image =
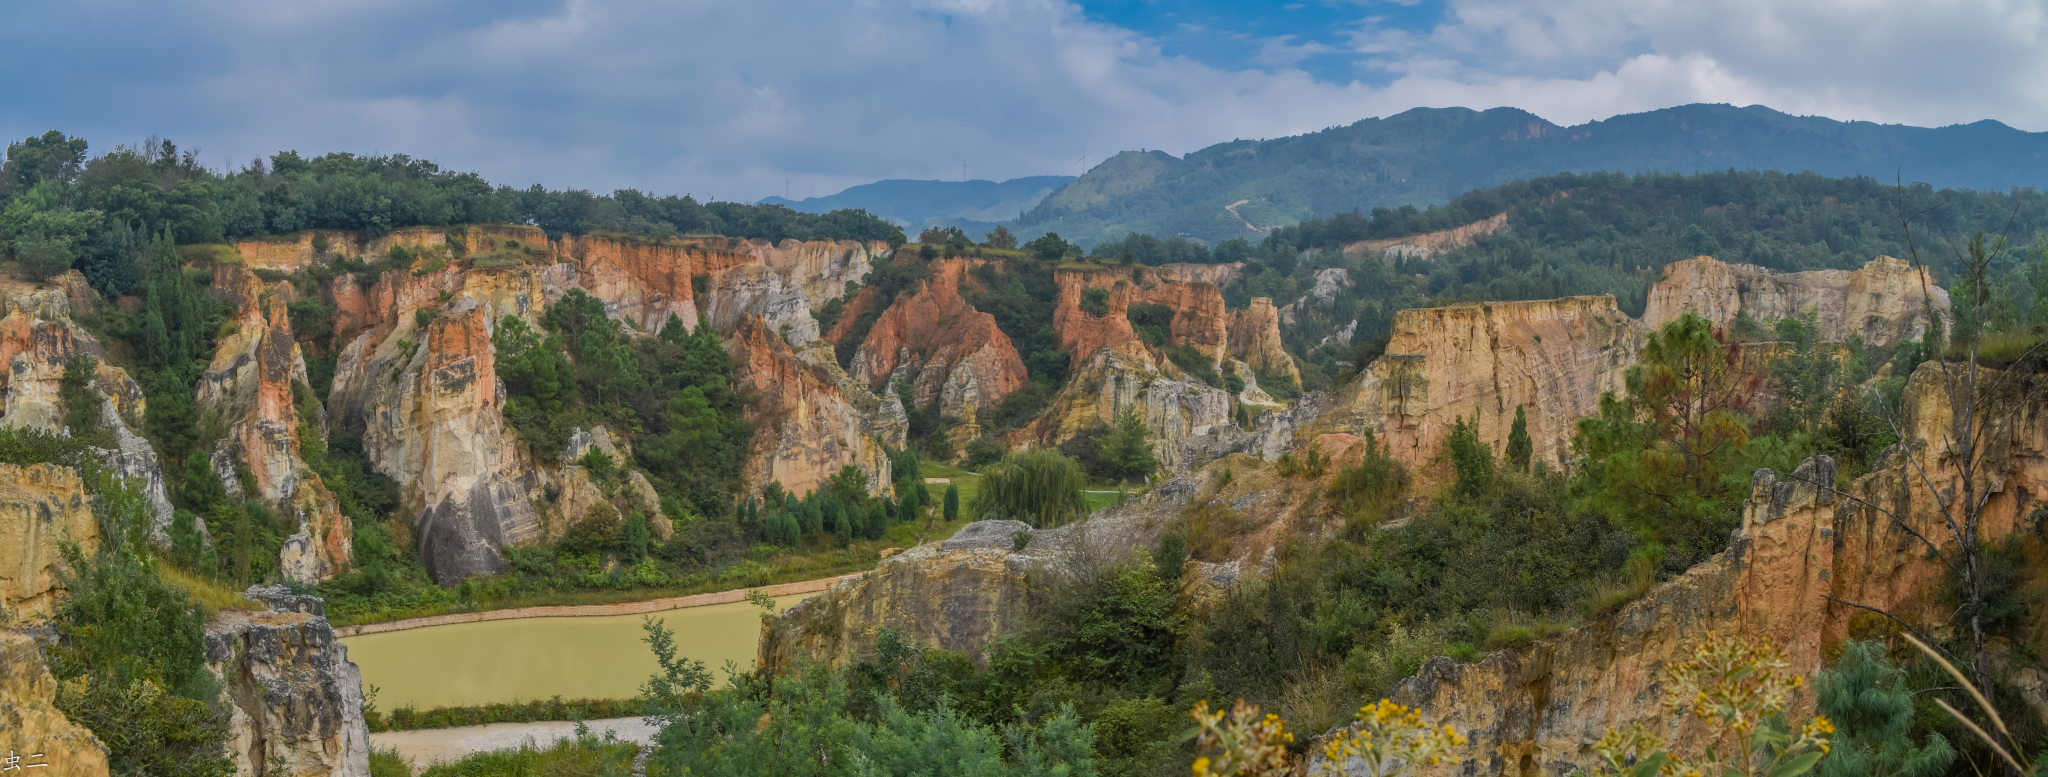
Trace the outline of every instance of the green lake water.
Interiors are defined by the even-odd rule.
[[[409,705],[426,708],[550,698],[626,698],[638,695],[638,688],[657,668],[643,640],[642,615],[530,618],[438,626],[344,638],[351,659],[360,667],[365,688],[378,686],[377,706],[386,711]],[[745,601],[653,613],[674,632],[679,655],[705,662],[721,685],[728,659],[744,671],[754,666],[760,630],[759,609]],[[808,595],[777,597],[777,609],[786,609]]]

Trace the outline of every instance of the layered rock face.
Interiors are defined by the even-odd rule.
[[[691,244],[657,243],[632,239],[584,236],[564,236],[557,244],[559,252],[574,259],[575,283],[607,303],[607,313],[644,331],[658,334],[672,314],[687,327],[694,327],[702,310],[693,288],[693,277],[720,275],[749,261],[748,255]]]
[[[1929,301],[1936,312],[1945,313],[1950,307],[1947,293],[1934,283],[1926,268],[1915,269],[1902,260],[1880,255],[1858,270],[1826,270],[1781,274],[1753,265],[1729,264],[1704,256],[1666,265],[1663,279],[1651,289],[1644,317],[1645,325],[1655,328],[1688,312],[1699,314],[1721,327],[1732,325],[1741,311],[1761,323],[1800,315],[1805,309],[1814,308],[1822,340],[1839,341],[1858,334],[1871,346],[1885,346],[1903,339],[1917,339],[1926,328]]]
[[[375,467],[398,482],[407,505],[414,510],[423,560],[438,582],[452,584],[471,572],[496,573],[504,568],[498,548],[538,537],[539,525],[533,506],[542,484],[533,457],[503,424],[503,404],[490,337],[496,323],[508,314],[535,320],[544,302],[562,293],[546,285],[546,269],[446,271],[398,282],[388,273],[376,285],[405,312],[391,329],[381,328],[357,335],[339,355],[329,409],[335,417],[361,428],[363,445]],[[419,327],[412,310],[430,310],[425,328]],[[449,292],[448,302],[437,301],[442,291]]]
[[[1058,395],[1045,413],[1017,433],[1014,442],[1055,445],[1093,427],[1111,424],[1127,409],[1135,411],[1143,421],[1162,467],[1169,471],[1184,471],[1207,462],[1196,452],[1230,447],[1226,444],[1205,444],[1201,439],[1215,432],[1235,440],[1241,430],[1231,422],[1230,395],[1221,389],[1178,377],[1178,371],[1160,362],[1142,342],[1130,341],[1110,349],[1098,350],[1078,367],[1069,386]]]
[[[1279,377],[1299,385],[1300,379],[1298,367],[1286,350],[1280,335],[1280,318],[1270,298],[1253,297],[1246,309],[1233,313],[1228,333],[1229,355],[1245,362],[1259,374]]]
[[[343,255],[372,262],[386,258],[394,245],[415,251],[460,247],[470,254],[483,253],[515,241],[523,246],[548,247],[549,242],[544,230],[533,226],[499,224],[495,225],[470,225],[447,228],[411,227],[393,230],[372,239],[350,230],[307,230],[290,237],[242,239],[233,244],[248,268],[291,272],[329,263]],[[325,249],[319,248],[324,237]]]
[[[971,418],[976,409],[992,407],[1028,381],[1026,369],[1007,335],[999,329],[993,315],[973,309],[958,292],[958,286],[970,265],[966,259],[943,259],[932,262],[929,277],[913,294],[901,296],[877,319],[852,361],[850,375],[878,391],[885,391],[899,379],[911,382],[916,403],[923,408],[937,403],[941,417]]]
[[[1326,430],[1359,433],[1370,429],[1389,445],[1392,456],[1417,469],[1437,455],[1457,417],[1478,418],[1480,438],[1502,452],[1518,405],[1524,407],[1536,457],[1556,464],[1567,452],[1576,419],[1596,414],[1602,391],[1624,391],[1623,373],[1636,359],[1644,338],[1642,326],[1618,310],[1612,295],[1526,302],[1484,303],[1400,311],[1394,318],[1386,355],[1370,364],[1360,379],[1338,391],[1335,409],[1318,424]]]
[[[850,464],[869,474],[869,488],[874,489],[891,482],[889,458],[876,438],[877,430],[839,388],[838,382],[828,372],[800,357],[758,316],[744,316],[725,345],[736,361],[735,384],[760,396],[760,401],[747,412],[748,420],[756,429],[746,472],[749,484],[779,482],[795,493],[804,494]]]
[[[749,264],[735,267],[712,278],[704,311],[717,331],[726,332],[739,328],[742,318],[758,317],[791,345],[799,346],[819,338],[819,328],[803,292],[774,270],[761,265]]]
[[[105,362],[104,350],[95,338],[71,321],[70,312],[75,300],[88,307],[92,304],[92,292],[75,270],[57,280],[55,289],[6,289],[4,317],[0,317],[0,362],[7,366],[0,383],[6,398],[0,424],[68,436],[75,432],[64,427],[60,390],[65,369],[76,356],[87,355],[99,359],[92,385],[101,397],[100,429],[115,443],[112,449],[99,449],[101,458],[115,475],[140,487],[155,511],[153,535],[163,541],[173,515],[160,464],[152,445],[132,428],[144,419],[147,406],[141,388],[123,369]]]
[[[214,358],[198,384],[196,406],[204,419],[227,428],[215,458],[242,463],[254,482],[243,484],[231,466],[217,468],[229,493],[254,498],[297,518],[299,529],[283,543],[280,571],[294,582],[313,584],[346,570],[352,563],[353,529],[350,520],[341,514],[332,495],[302,457],[302,434],[324,435],[324,429],[300,430],[296,385],[307,381],[303,355],[293,336],[286,305],[297,296],[290,282],[266,284],[241,267],[217,267],[213,292],[235,308],[233,333],[220,338]]]
[[[1033,601],[1029,577],[1044,552],[1027,524],[1016,521],[983,521],[967,525],[949,540],[917,546],[883,560],[873,571],[796,605],[778,621],[765,625],[758,665],[765,667],[786,667],[799,655],[836,665],[852,655],[872,654],[881,628],[897,628],[908,644],[956,651],[985,663],[988,649],[997,639],[1017,632]],[[1024,551],[1015,547],[1019,532],[1028,538]]]
[[[0,624],[21,623],[52,614],[58,593],[64,589],[59,572],[65,569],[60,543],[76,543],[89,554],[98,544],[100,531],[86,487],[74,469],[51,464],[37,464],[24,467],[0,462]]]
[[[1503,212],[1493,217],[1455,228],[1394,238],[1373,239],[1346,244],[1342,252],[1349,257],[1368,257],[1389,260],[1402,257],[1413,259],[1427,259],[1439,253],[1470,245],[1475,239],[1495,233],[1507,227],[1507,213]]]
[[[1655,720],[1652,733],[1669,739],[1680,754],[1697,754],[1710,744],[1726,747],[1691,716],[1666,716],[1658,684],[1661,671],[1714,633],[1768,638],[1783,649],[1795,670],[1810,677],[1822,667],[1826,648],[1848,637],[1856,609],[1822,599],[1822,595],[1887,610],[1916,623],[1942,623],[1953,609],[1939,597],[1944,570],[1907,528],[1953,551],[1954,538],[1946,528],[1942,505],[1961,493],[1959,463],[1945,453],[1953,416],[1937,365],[1927,364],[1913,375],[1906,390],[1907,426],[1913,452],[1941,494],[1930,492],[1903,445],[1888,451],[1875,470],[1836,493],[1834,463],[1825,457],[1810,459],[1791,474],[1757,471],[1741,527],[1725,553],[1650,591],[1618,612],[1520,652],[1501,651],[1469,664],[1438,657],[1396,688],[1394,698],[1468,734],[1469,743],[1427,774],[1554,774],[1594,765],[1588,746],[1608,728]],[[2009,386],[1980,412],[1986,422],[1979,493],[1986,496],[1981,526],[1985,542],[2026,530],[2024,520],[2048,485],[2048,429],[2041,400],[2026,401],[2025,386]],[[1815,704],[1810,693],[1794,699],[1792,715],[1810,714]]]
[[[1165,304],[1175,312],[1168,335],[1170,345],[1191,345],[1215,363],[1226,357],[1230,320],[1217,286],[1199,278],[1228,276],[1236,271],[1233,265],[1169,265],[1156,268],[1136,267],[1093,270],[1060,270],[1054,275],[1059,291],[1053,322],[1059,336],[1060,347],[1072,353],[1072,363],[1077,368],[1099,350],[1135,340],[1135,334],[1127,317],[1131,304]],[[1083,293],[1088,289],[1108,290],[1106,312],[1098,318],[1082,308]]]
[[[54,705],[57,683],[43,663],[37,643],[27,634],[0,629],[0,748],[22,759],[14,764],[22,773],[45,777],[104,777],[109,774],[108,751],[104,744],[90,731],[69,721]]]
[[[267,603],[268,611],[223,610],[206,628],[207,667],[223,685],[223,695],[230,704],[228,749],[239,775],[263,777],[368,777],[369,744],[360,674],[325,618],[320,598],[294,595],[282,587],[251,587],[248,597]]]
[[[786,239],[778,244],[763,240],[741,241],[730,249],[750,255],[760,264],[774,270],[805,295],[811,308],[821,307],[827,300],[845,295],[847,282],[857,283],[871,271],[873,261],[891,255],[891,248],[885,242],[833,241],[801,241]]]

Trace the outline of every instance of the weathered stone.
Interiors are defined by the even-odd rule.
[[[882,487],[891,481],[889,458],[875,438],[875,431],[857,407],[845,397],[830,374],[797,356],[760,316],[744,316],[725,345],[736,361],[735,384],[760,395],[760,401],[748,411],[748,420],[756,427],[746,474],[749,484],[779,482],[795,493],[806,493],[849,464],[868,475],[870,490]]]
[[[1477,238],[1493,234],[1507,228],[1508,213],[1504,212],[1492,217],[1455,228],[1394,238],[1379,238],[1345,244],[1343,251],[1345,256],[1355,258],[1378,258],[1389,262],[1397,258],[1428,259],[1437,254],[1469,245]]]
[[[1280,331],[1280,319],[1269,297],[1253,297],[1247,308],[1233,314],[1228,333],[1229,354],[1247,363],[1257,373],[1279,378],[1299,386],[1300,378],[1298,368],[1282,342]]]
[[[1075,368],[1100,349],[1116,347],[1137,338],[1127,316],[1131,304],[1162,304],[1175,311],[1168,333],[1169,345],[1189,345],[1206,356],[1213,365],[1227,355],[1229,320],[1218,286],[1203,280],[1180,280],[1221,274],[1197,269],[1204,266],[1167,265],[1158,268],[1136,267],[1056,271],[1055,280],[1059,290],[1053,320],[1061,348],[1070,351]],[[1095,316],[1080,307],[1085,290],[1102,289],[1109,291],[1104,315]]]
[[[851,376],[879,391],[888,391],[895,375],[902,374],[912,385],[916,403],[921,406],[938,405],[941,417],[959,418],[993,406],[1028,381],[1027,371],[1008,337],[999,329],[992,315],[974,309],[960,295],[957,288],[970,265],[970,259],[943,259],[932,262],[929,278],[913,293],[901,296],[877,319],[852,361]]]
[[[781,275],[764,266],[750,264],[737,266],[712,278],[705,302],[705,311],[714,327],[722,333],[734,330],[745,316],[758,316],[766,322],[770,330],[779,334],[792,346],[800,346],[818,338],[819,330],[806,298],[800,289],[790,286]]]
[[[1113,349],[1101,349],[1080,365],[1072,379],[1044,414],[1014,436],[1013,443],[1055,445],[1089,429],[1114,423],[1119,414],[1129,409],[1139,414],[1163,468],[1170,472],[1185,471],[1206,462],[1187,456],[1187,442],[1222,428],[1237,429],[1231,422],[1230,394],[1199,382],[1175,379],[1142,342],[1129,341]]]
[[[57,683],[45,666],[36,642],[27,634],[0,629],[0,749],[22,759],[12,764],[22,773],[42,777],[105,777],[109,774],[108,749],[91,731],[71,722],[55,705]]]
[[[208,668],[223,685],[223,695],[229,703],[229,751],[239,774],[263,777],[367,777],[369,746],[360,673],[322,614],[324,604],[316,597],[293,595],[281,587],[251,587],[248,597],[268,604],[268,611],[223,610],[207,625],[206,642]]]
[[[784,278],[788,286],[803,291],[812,310],[821,307],[829,300],[844,295],[847,284],[861,281],[871,270],[873,261],[890,256],[892,252],[887,243],[877,241],[865,243],[854,241],[801,241],[786,239],[779,243],[756,239],[741,241],[730,249],[748,254],[761,264],[774,270]]]
[[[1651,289],[1644,317],[1645,325],[1655,328],[1688,312],[1698,313],[1719,327],[1731,326],[1743,310],[1761,324],[1815,310],[1821,340],[1839,342],[1858,334],[1871,346],[1886,346],[1903,339],[1917,339],[1926,328],[1928,304],[1939,314],[1949,310],[1948,293],[1934,282],[1926,267],[1915,268],[1905,261],[1886,256],[1877,257],[1858,270],[1826,270],[1779,274],[1753,265],[1729,264],[1704,256],[1665,265],[1664,278]]]
[[[1941,498],[1926,483],[1959,493],[1960,467],[1946,452],[1953,414],[1938,364],[1928,363],[1914,373],[1905,391],[1905,429],[1918,463],[1908,462],[1905,447],[1896,448],[1842,492],[1834,490],[1835,464],[1825,456],[1808,459],[1791,475],[1757,471],[1740,528],[1727,551],[1642,595],[1619,611],[1518,652],[1502,651],[1465,665],[1441,657],[1395,688],[1395,699],[1467,734],[1470,741],[1443,764],[1422,774],[1564,773],[1594,764],[1588,745],[1609,729],[1646,721],[1682,755],[1697,755],[1710,743],[1724,750],[1728,743],[1691,716],[1664,715],[1658,682],[1663,667],[1685,658],[1692,647],[1715,633],[1768,639],[1784,651],[1792,668],[1809,678],[1822,667],[1827,648],[1847,638],[1859,610],[1826,598],[1882,609],[1918,624],[1943,624],[1953,610],[1937,594],[1947,574],[1913,533],[1952,549]],[[2030,391],[2035,377],[1993,391],[1982,409],[1982,537],[1992,542],[2025,529],[2024,518],[2048,489],[2048,403]],[[1814,697],[1802,691],[1789,707],[1794,718],[1812,713]],[[1987,385],[2000,374],[1987,370]]]
[[[89,554],[98,545],[100,532],[85,485],[74,469],[52,464],[17,465],[0,463],[0,625],[23,622],[52,614],[58,594],[64,589],[59,572],[65,568],[60,545],[74,542]]]
[[[1385,356],[1370,364],[1360,379],[1337,391],[1334,411],[1319,422],[1319,429],[1355,433],[1372,430],[1397,459],[1418,470],[1437,456],[1456,418],[1478,419],[1480,439],[1501,452],[1519,405],[1524,408],[1536,458],[1557,463],[1568,453],[1570,437],[1578,418],[1596,415],[1601,392],[1624,390],[1623,373],[1636,359],[1643,342],[1643,328],[1618,309],[1611,295],[1524,302],[1464,304],[1397,312]]]

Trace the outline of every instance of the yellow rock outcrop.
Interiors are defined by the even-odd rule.
[[[1945,623],[1953,606],[1939,600],[1944,571],[1907,529],[1953,550],[1939,499],[1916,474],[1922,465],[1943,494],[1960,493],[1957,461],[1945,453],[1953,411],[1942,388],[1941,367],[1928,363],[1913,374],[1906,392],[1906,424],[1919,465],[1908,462],[1904,447],[1891,449],[1874,470],[1836,493],[1834,463],[1825,457],[1810,458],[1792,474],[1758,470],[1740,527],[1727,551],[1642,595],[1619,611],[1518,652],[1502,650],[1470,664],[1439,657],[1396,687],[1394,697],[1467,734],[1470,742],[1425,775],[1560,773],[1594,765],[1588,746],[1607,730],[1646,721],[1681,754],[1696,755],[1708,745],[1727,746],[1693,717],[1663,714],[1658,684],[1662,667],[1683,659],[1693,646],[1718,633],[1770,639],[1783,649],[1795,670],[1811,678],[1831,647],[1847,637],[1860,611],[1822,596],[1884,609],[1917,623]],[[1981,527],[1990,542],[2014,534],[2048,485],[2048,409],[2022,382],[2004,387],[1982,411],[1985,430],[1979,494],[1987,494]],[[1791,715],[1811,714],[1815,701],[1808,692],[1793,699]],[[2040,552],[2038,537],[2027,541]],[[1898,520],[1879,509],[1898,511]]]
[[[1426,465],[1437,456],[1456,418],[1478,419],[1480,438],[1502,452],[1518,405],[1524,407],[1536,457],[1556,464],[1567,452],[1576,419],[1597,414],[1599,397],[1603,391],[1624,391],[1624,371],[1635,361],[1643,343],[1643,327],[1618,309],[1612,295],[1540,301],[1464,304],[1397,312],[1385,355],[1372,363],[1359,379],[1337,391],[1336,407],[1316,424],[1319,429],[1357,434],[1373,430],[1396,458],[1427,473]]]
[[[75,543],[89,553],[99,544],[99,528],[85,485],[74,469],[52,464],[37,464],[24,467],[0,462],[0,625],[23,622],[52,614],[57,594],[64,589],[59,573],[64,567],[60,543]]]
[[[1729,264],[1703,256],[1666,265],[1663,278],[1651,289],[1644,317],[1645,324],[1656,328],[1690,310],[1723,327],[1733,324],[1741,311],[1763,324],[1814,309],[1822,340],[1839,342],[1858,334],[1871,346],[1884,346],[1902,339],[1917,339],[1926,327],[1928,305],[1941,314],[1949,309],[1948,294],[1935,283],[1925,267],[1915,268],[1903,260],[1881,255],[1857,270],[1825,270],[1780,274],[1754,265]]]
[[[22,773],[43,777],[104,777],[109,774],[108,749],[92,732],[71,722],[54,705],[57,683],[44,665],[35,641],[23,633],[0,630],[0,749],[22,759],[14,764]]]

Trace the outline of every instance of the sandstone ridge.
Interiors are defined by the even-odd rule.
[[[1643,321],[1654,328],[1690,310],[1726,329],[1744,312],[1761,324],[1798,315],[1811,307],[1815,312],[1821,340],[1840,342],[1855,334],[1872,346],[1886,346],[1903,339],[1917,339],[1926,328],[1929,304],[1938,316],[1951,308],[1946,291],[1934,283],[1928,270],[1891,257],[1878,256],[1859,269],[1778,273],[1752,265],[1724,263],[1704,256],[1665,265],[1663,278],[1651,289]]]

